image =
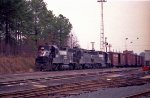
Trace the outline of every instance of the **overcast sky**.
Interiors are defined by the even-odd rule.
[[[104,23],[105,35],[108,39],[108,41],[112,46],[111,50],[118,51],[123,51],[125,48],[125,38],[128,38],[127,42],[126,40],[128,50],[133,50],[137,53],[139,53],[145,50],[150,50],[150,1],[144,0],[107,0],[107,1],[104,5]],[[73,26],[73,28],[72,32],[77,36],[79,43],[81,47],[87,49],[91,49],[91,42],[95,42],[95,49],[98,50],[100,49],[100,30],[101,20],[100,22],[101,17],[100,16],[101,12],[100,8],[100,3],[97,2],[97,0],[44,0],[47,4],[48,9],[53,11],[53,13],[57,16],[60,14],[62,14],[69,19]]]

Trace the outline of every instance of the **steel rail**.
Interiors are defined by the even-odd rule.
[[[149,95],[150,98],[150,89],[147,90],[143,92],[131,95],[130,95],[126,97],[123,98],[139,98],[143,96]]]
[[[69,84],[67,84],[52,86],[40,88],[32,89],[21,91],[0,94],[0,97],[5,98],[7,97],[20,98],[20,97],[25,98],[37,97],[46,95],[53,96],[53,97],[57,95],[58,94],[60,94],[73,91],[78,90],[82,90],[86,89],[84,90],[96,88],[102,87],[101,88],[115,87],[118,86],[128,86],[133,85],[133,81],[135,83],[136,80],[134,79],[132,80],[131,78],[130,80],[122,78],[117,78],[119,79],[112,79],[112,81],[108,81],[105,79],[95,80],[85,81]],[[142,81],[139,81],[139,85]]]

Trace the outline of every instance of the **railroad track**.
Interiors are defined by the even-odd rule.
[[[17,91],[5,93],[0,94],[0,97],[4,98],[9,97],[14,97],[18,98],[23,97],[29,98],[34,97],[48,95],[46,96],[56,97],[53,95],[65,95],[69,94],[66,92],[71,92],[77,90],[84,90],[82,91],[90,90],[89,88],[93,89],[109,87],[121,86],[125,85],[123,86],[128,85],[126,86],[133,85],[131,84],[133,80],[128,84],[123,82],[127,80],[125,79],[120,79],[123,81],[121,81],[117,79],[113,80],[117,82],[115,82],[106,81],[106,79],[99,79],[101,80],[82,81],[69,84],[58,85],[45,87],[38,88],[34,88],[20,91]],[[25,83],[29,81],[40,82],[42,80],[48,80],[46,81],[52,80],[56,80],[71,79],[80,77],[91,76],[95,76],[102,77],[109,74],[113,74],[122,72],[123,71],[106,71],[108,72],[90,73],[85,74],[69,75],[62,76],[50,77],[34,79],[30,79],[22,80],[12,81],[2,82],[1,81],[0,86],[11,85],[13,85],[21,83]],[[136,72],[134,72],[133,74],[132,72],[132,77],[138,76]],[[131,73],[132,70],[126,70],[123,72],[129,73]],[[117,85],[115,85],[115,83],[119,84]]]
[[[143,92],[132,95],[130,95],[124,98],[150,98],[150,88],[149,90],[143,91]]]
[[[33,74],[33,77],[36,76],[44,76],[40,78],[37,78],[25,78],[16,80],[13,78],[11,81],[11,79],[8,81],[2,81],[0,82],[0,86],[7,85],[12,85],[10,84],[14,85],[12,84],[24,83],[28,81],[38,81],[43,80],[58,79],[62,79],[68,77],[66,78],[71,77],[69,78],[73,77],[71,78],[76,77],[89,75],[93,76],[92,75],[100,74],[99,75],[103,74],[116,73],[122,72],[122,69],[121,71],[110,71],[95,73],[96,72],[84,74],[69,75],[57,76],[53,77],[49,76],[51,77],[47,77],[45,76],[51,74],[49,73],[44,73],[46,72],[42,73],[36,73],[38,74],[33,73],[31,75],[31,73],[26,75],[25,76],[28,76],[29,75],[31,77],[32,75]],[[133,71],[131,70],[135,70],[136,69],[131,69],[129,70],[123,70],[123,72],[127,72],[126,73]],[[24,76],[24,75],[17,74],[17,75],[11,77],[16,77],[18,76],[20,77],[24,77]],[[7,76],[5,77],[9,77],[11,76]]]
[[[31,79],[17,80],[8,81],[4,82],[0,82],[0,86],[14,85],[16,84],[25,83],[29,81],[36,82],[38,82],[44,80],[56,80],[69,79],[80,77],[90,76],[101,75],[102,76],[108,74],[106,73],[101,73],[95,74],[97,73],[86,73],[88,74],[84,74],[70,75],[59,76],[51,77],[41,78]]]
[[[71,83],[72,84],[66,84],[51,86],[39,88],[37,88],[26,90],[13,92],[0,94],[0,97],[3,98],[8,98],[6,97],[13,98],[31,98],[35,97],[36,98],[42,96],[48,96],[53,98],[57,98],[59,96],[65,96],[69,95],[70,92],[79,91],[77,90],[84,91],[88,91],[88,90],[90,91],[95,90],[99,88],[122,87],[136,85],[142,85],[148,82],[150,82],[150,81],[146,80],[144,81],[141,79],[131,77],[129,78],[110,78],[109,82],[106,78],[103,78],[95,80],[84,81]],[[128,97],[131,98],[133,97]]]
[[[82,74],[68,75],[59,76],[51,77],[46,77],[42,78],[44,77],[38,78],[32,78],[27,79],[13,80],[6,81],[0,82],[0,86],[14,85],[17,84],[25,83],[29,81],[37,82],[43,80],[54,80],[69,79],[79,77],[90,76],[101,75],[101,76],[112,73],[117,73],[122,71],[112,71],[114,72],[110,71],[106,71],[108,72],[104,72],[94,73],[95,72],[91,73]],[[38,72],[39,77],[41,75],[43,75],[43,73],[39,74]],[[129,72],[131,70],[126,70],[126,72]],[[34,74],[33,74],[33,77],[36,75]]]

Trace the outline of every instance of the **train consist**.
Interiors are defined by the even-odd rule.
[[[133,67],[142,66],[144,62],[144,57],[138,55],[133,53],[132,51],[124,51],[123,53],[113,52],[105,52],[92,50],[88,50],[79,48],[64,48],[60,49],[55,45],[41,45],[43,46],[39,46],[37,56],[35,60],[36,68],[36,70],[41,71],[61,70],[69,69],[70,70],[80,69],[95,68],[101,68],[106,67],[104,68],[111,67]]]

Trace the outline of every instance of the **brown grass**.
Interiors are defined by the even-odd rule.
[[[34,67],[35,67],[34,64],[34,59],[35,61],[34,57],[23,57],[15,56],[11,56],[9,57],[0,57],[0,73],[16,73],[25,72],[29,72],[33,71]]]

